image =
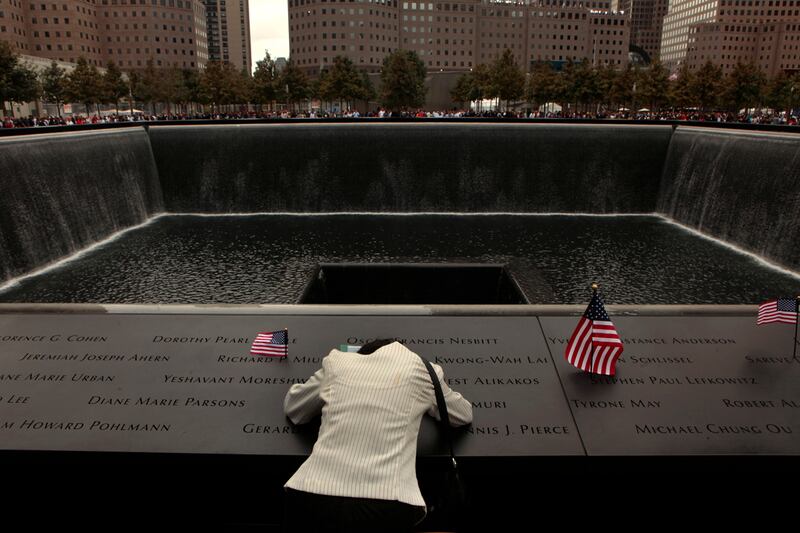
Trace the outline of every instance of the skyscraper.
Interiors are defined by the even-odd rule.
[[[659,59],[663,24],[663,20],[668,8],[669,0],[613,0],[612,9],[628,13],[631,21],[630,38],[631,45],[641,48],[649,57],[651,61]]]
[[[209,60],[222,61],[230,63],[239,69],[245,69],[249,72],[251,68],[252,60],[250,41],[249,0],[203,0],[206,8],[206,22],[208,37]]]
[[[467,71],[482,63],[488,63],[500,56],[506,48],[512,51],[519,66],[527,70],[536,62],[560,63],[586,60],[595,65],[606,64],[621,66],[628,64],[629,36],[629,19],[627,15],[612,10],[610,0],[549,0],[525,1],[473,0],[412,2],[392,0],[353,1],[333,0],[289,0],[289,19],[291,58],[296,65],[313,75],[330,66],[337,55],[347,56],[359,68],[373,72],[379,71],[384,57],[398,49],[414,50],[430,71]]]
[[[672,0],[664,24],[661,52],[663,62],[673,70],[685,63],[690,70],[695,70],[708,61],[721,67],[724,73],[730,72],[738,62],[756,64],[765,74],[772,76],[780,72],[797,72],[800,67],[800,0]]]
[[[124,69],[142,68],[150,58],[157,67],[202,68],[207,60],[205,16],[202,1],[195,0],[50,0],[45,3],[35,0],[11,0],[13,9],[7,12],[12,16],[5,17],[6,5],[0,11],[0,39],[10,42],[17,51],[23,54],[75,63],[79,57],[84,57],[90,64],[101,66],[111,60]]]

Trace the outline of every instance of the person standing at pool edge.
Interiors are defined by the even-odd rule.
[[[302,425],[321,413],[322,419],[318,437],[311,454],[286,484],[285,531],[398,531],[408,531],[425,517],[425,504],[418,486],[415,469],[417,438],[422,417],[425,413],[439,420],[439,414],[431,379],[420,357],[400,343],[389,340],[377,340],[364,346],[355,354],[333,349],[323,360],[322,367],[304,383],[292,385],[284,401],[284,411],[293,423]],[[433,365],[439,378],[452,426],[468,424],[472,421],[472,404],[446,384],[441,366]]]

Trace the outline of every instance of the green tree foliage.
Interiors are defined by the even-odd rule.
[[[0,102],[3,106],[3,111],[5,115],[5,102],[28,102],[34,100],[39,96],[40,88],[36,74],[32,69],[20,63],[18,55],[14,53],[9,44],[4,41],[0,41]]]
[[[175,99],[176,104],[182,107],[184,112],[189,112],[188,108],[201,100],[200,91],[200,74],[196,69],[186,68],[180,70],[179,78],[180,82],[176,90]]]
[[[339,101],[340,105],[340,109],[343,109],[343,102],[351,103],[360,98],[362,94],[362,77],[350,59],[342,56],[338,56],[334,58],[332,67],[327,71],[327,75],[320,80],[320,94],[325,101]]]
[[[686,64],[683,64],[676,74],[677,76],[675,80],[671,82],[668,93],[668,99],[673,107],[684,108],[691,107],[694,105],[692,93],[693,79],[694,77]]]
[[[239,73],[234,102],[241,105],[243,109],[252,101],[254,100],[255,86],[253,75],[244,68],[238,72]]]
[[[489,86],[491,74],[489,65],[479,63],[473,71],[466,73],[459,77],[455,86],[450,93],[451,99],[455,102],[463,106],[470,102],[486,98],[487,87]]]
[[[749,109],[757,106],[763,101],[763,95],[766,83],[766,77],[760,69],[753,63],[745,63],[737,62],[733,69],[724,81],[724,88],[722,97],[725,107],[736,112],[742,109]]]
[[[265,58],[256,62],[256,68],[253,77],[253,101],[257,104],[261,105],[266,104],[271,107],[272,103],[277,99],[278,89],[278,74],[275,63],[268,52],[266,52]]]
[[[160,85],[162,81],[159,70],[155,67],[153,59],[148,59],[144,69],[131,75],[131,88],[135,99],[150,106],[151,113],[155,115],[155,104],[159,99],[161,92]]]
[[[200,89],[204,98],[212,107],[212,112],[218,112],[221,105],[226,105],[235,103],[242,96],[242,79],[240,73],[229,63],[217,61],[208,61],[200,79]]]
[[[310,83],[307,75],[291,60],[287,62],[286,66],[280,74],[278,83],[279,93],[286,101],[291,109],[296,104],[308,98],[310,93]]]
[[[56,61],[52,61],[48,67],[40,73],[40,83],[42,91],[42,96],[45,101],[55,104],[57,107],[58,115],[61,116],[61,110],[62,104],[65,100],[66,92],[66,78],[65,69],[59,67]]]
[[[665,67],[658,61],[654,61],[648,68],[644,69],[640,72],[639,79],[637,86],[637,99],[652,110],[657,110],[666,103],[668,97],[669,81],[669,73]]]
[[[570,67],[565,74],[566,92],[569,97],[570,101],[575,102],[577,106],[582,103],[586,105],[592,104],[601,98],[597,76],[595,71],[591,66],[588,61],[585,60],[579,63],[570,63]]]
[[[490,69],[490,97],[495,97],[506,102],[506,109],[508,109],[509,102],[518,100],[523,97],[525,89],[525,75],[517,65],[515,61],[513,53],[510,49],[506,48],[501,56],[492,63]]]
[[[564,88],[563,77],[553,69],[550,63],[544,62],[535,65],[528,80],[526,91],[526,100],[536,107],[552,102],[560,101],[564,92]]]
[[[629,108],[634,105],[634,86],[637,82],[637,73],[630,64],[625,69],[619,72],[615,78],[611,88],[610,100],[615,106]]]
[[[374,101],[377,97],[377,92],[371,80],[366,71],[362,71],[360,74],[360,81],[357,99],[362,101],[367,104],[371,101]]]
[[[610,64],[603,64],[596,68],[596,79],[597,89],[600,95],[599,100],[602,103],[608,108],[612,108],[612,100],[617,77],[619,74],[616,68]]]
[[[129,95],[129,89],[128,84],[124,78],[122,73],[118,66],[113,61],[109,61],[106,66],[106,70],[102,77],[102,85],[103,97],[102,99],[104,103],[114,103],[116,111],[119,114],[119,100]]]
[[[84,57],[79,57],[76,66],[73,71],[67,75],[67,97],[70,101],[83,103],[86,109],[87,116],[90,114],[90,106],[99,104],[102,100],[104,91],[102,78],[97,69],[94,65],[90,65]]]
[[[716,107],[719,102],[722,85],[723,77],[721,68],[709,60],[693,75],[690,87],[690,93],[693,101],[697,103],[702,110]]]
[[[408,50],[397,50],[384,58],[381,74],[381,93],[380,98],[382,105],[391,110],[396,111],[420,107],[424,105],[427,89],[425,85],[426,68],[424,63],[415,52]]]
[[[469,72],[460,76],[457,81],[456,84],[450,92],[451,99],[462,107],[463,107],[465,103],[472,101],[471,97],[475,88],[475,78],[473,72]]]
[[[766,90],[766,102],[769,107],[779,110],[791,111],[800,107],[800,74],[791,74],[781,73],[770,81]]]

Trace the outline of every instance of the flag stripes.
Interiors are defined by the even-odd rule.
[[[250,349],[251,355],[262,355],[269,356],[284,357],[288,355],[288,331],[286,330],[271,332],[262,332],[257,334]]]
[[[572,365],[584,371],[606,375],[614,375],[616,362],[624,350],[623,344],[613,324],[604,309],[602,302],[599,297],[595,294],[571,336],[565,350],[565,358]]]
[[[766,302],[759,306],[757,321],[757,325],[772,323],[776,323],[797,324],[797,300],[789,298],[779,298],[779,299]]]

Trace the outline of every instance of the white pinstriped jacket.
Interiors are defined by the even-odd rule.
[[[293,385],[284,399],[285,414],[296,424],[305,423],[321,413],[321,426],[312,453],[285,485],[290,489],[325,495],[394,500],[417,506],[425,505],[417,483],[415,468],[417,438],[422,417],[426,413],[439,419],[434,390],[429,374],[419,356],[397,341],[366,355],[333,350],[323,360],[322,367],[306,383]],[[444,383],[442,367],[434,364],[434,368],[440,379],[452,426],[463,425],[472,422],[472,404]]]

